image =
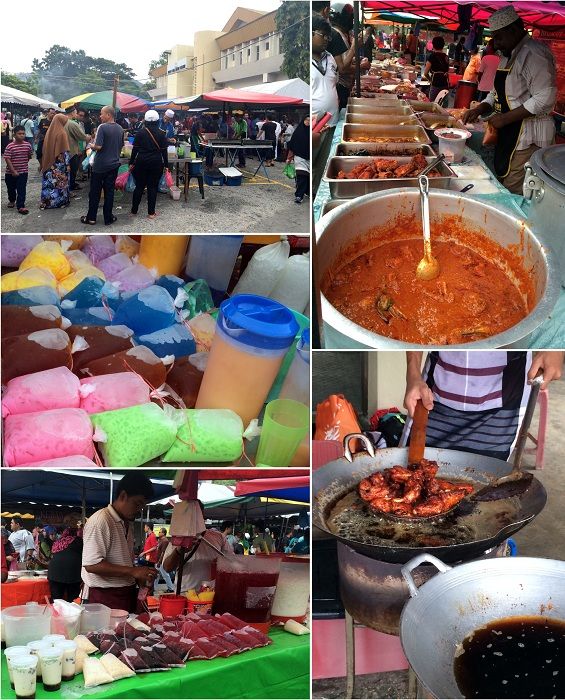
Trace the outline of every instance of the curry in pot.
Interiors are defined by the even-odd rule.
[[[445,216],[439,226],[432,224],[433,255],[439,260],[440,276],[430,282],[416,279],[416,268],[423,255],[420,222],[411,217],[401,217],[392,231],[375,229],[360,237],[342,251],[322,280],[322,291],[330,303],[342,314],[359,325],[377,334],[410,343],[443,345],[462,344],[483,339],[505,331],[523,319],[533,307],[534,291],[532,282],[517,253],[502,247],[477,231],[471,230],[458,216]]]

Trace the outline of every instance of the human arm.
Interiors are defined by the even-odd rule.
[[[104,559],[97,563],[83,567],[86,571],[103,577],[132,577],[137,581],[140,586],[145,586],[148,580],[152,581],[155,577],[157,572],[153,568],[128,566],[113,564]]]
[[[527,376],[528,381],[532,381],[540,370],[542,370],[544,380],[541,389],[545,389],[551,381],[561,378],[565,356],[565,351],[542,351],[535,354]]]
[[[97,130],[95,137],[94,142],[89,145],[94,151],[98,151],[102,150],[104,142],[104,132],[103,125],[100,125]]]
[[[428,79],[429,73],[431,69],[431,61],[427,60],[425,65],[424,70],[422,77],[425,79]]]
[[[409,416],[413,416],[417,402],[420,398],[425,408],[429,410],[433,410],[433,393],[426,383],[422,378],[421,371],[421,366],[423,354],[421,351],[411,351],[406,353],[407,368],[406,377],[406,388],[404,400],[404,405],[408,412]]]
[[[175,571],[178,567],[181,561],[180,554],[177,548],[170,543],[169,544],[163,556],[162,565],[165,571],[169,572]]]
[[[7,153],[9,149],[9,145],[8,145],[5,150],[4,155],[4,159],[6,163],[9,172],[12,176],[17,177],[19,173],[18,172],[14,167],[9,154],[7,154]]]

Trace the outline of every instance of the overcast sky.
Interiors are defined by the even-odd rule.
[[[128,4],[127,8],[114,0],[96,0],[89,13],[79,2],[69,13],[50,10],[38,13],[19,27],[21,31],[4,31],[2,35],[1,65],[3,70],[11,73],[30,72],[33,59],[43,57],[47,49],[56,43],[74,50],[84,50],[87,55],[105,58],[129,65],[139,79],[146,79],[150,61],[175,44],[192,44],[194,32],[205,30],[221,30],[237,6],[269,12],[277,8],[281,0],[195,0],[180,3],[156,1]]]

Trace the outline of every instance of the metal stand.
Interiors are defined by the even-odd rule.
[[[352,616],[346,610],[345,613],[346,650],[346,691],[345,696],[348,700],[354,697],[355,685],[355,649],[354,626],[354,621]]]

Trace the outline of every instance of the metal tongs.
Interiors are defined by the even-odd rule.
[[[445,160],[445,156],[444,154],[440,154],[429,164],[425,167],[419,175],[419,177],[424,176],[426,175],[440,163]]]

